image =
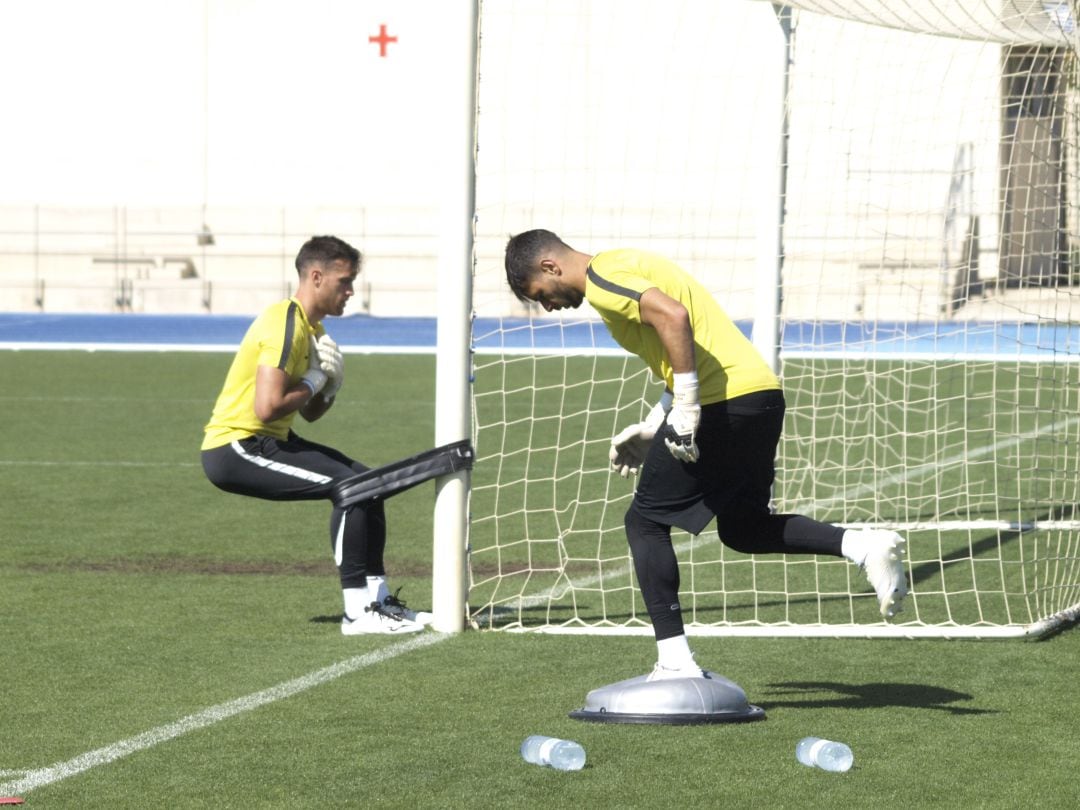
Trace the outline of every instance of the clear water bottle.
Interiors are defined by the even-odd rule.
[[[572,771],[581,770],[585,763],[586,755],[582,746],[578,742],[539,735],[532,735],[524,740],[521,746],[521,754],[525,761],[534,764],[548,766],[563,771]]]
[[[810,767],[817,767],[827,771],[836,772],[847,772],[853,764],[853,754],[850,748],[845,744],[816,737],[806,737],[798,742],[796,749],[796,756],[799,762]]]

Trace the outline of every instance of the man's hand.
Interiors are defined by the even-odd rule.
[[[632,474],[637,475],[647,455],[649,447],[657,431],[663,423],[666,408],[670,407],[671,395],[667,391],[642,422],[627,427],[613,437],[609,454],[609,458],[613,469],[625,478]]]
[[[701,408],[699,402],[698,381],[696,372],[674,374],[674,396],[672,408],[668,414],[664,431],[664,441],[669,451],[675,458],[688,463],[696,462],[699,457],[699,451],[695,441],[696,432],[700,422]]]
[[[324,398],[329,399],[335,397],[343,382],[344,374],[344,366],[343,357],[337,344],[328,334],[324,334],[318,339],[313,348],[318,359],[318,366],[327,375],[328,380],[322,393]]]

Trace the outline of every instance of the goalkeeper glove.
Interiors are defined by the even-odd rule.
[[[699,384],[696,372],[675,373],[673,389],[674,396],[672,408],[668,414],[664,434],[664,441],[669,451],[675,458],[684,462],[696,462],[699,457],[699,451],[695,441],[696,432],[700,422],[701,408],[699,402]]]
[[[300,378],[299,382],[307,386],[311,391],[313,397],[325,388],[328,380],[327,375],[316,365],[312,365]]]
[[[638,473],[646,457],[650,445],[657,431],[663,423],[666,411],[671,406],[671,394],[665,391],[663,396],[642,422],[627,427],[613,437],[609,453],[609,457],[613,470],[618,472],[624,478]]]
[[[322,370],[317,349],[317,344],[314,338],[309,338],[309,347],[308,368],[299,381],[308,387],[313,397],[323,391],[327,384],[329,379],[326,373]]]
[[[323,391],[323,397],[329,399],[335,397],[343,382],[344,374],[344,366],[343,357],[335,341],[327,334],[323,334],[314,346],[320,369],[328,376],[328,381]]]

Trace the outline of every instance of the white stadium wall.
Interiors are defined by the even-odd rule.
[[[803,11],[796,12],[796,60],[784,107],[784,38],[772,4],[750,0],[692,0],[674,5],[649,0],[487,0],[482,3],[477,168],[476,297],[487,314],[523,312],[501,283],[501,247],[508,234],[533,226],[551,227],[587,251],[626,243],[670,253],[720,295],[736,318],[751,317],[761,229],[780,204],[775,184],[782,111],[790,127],[784,231],[784,314],[792,318],[972,318],[991,304],[950,312],[951,277],[973,218],[978,220],[976,276],[990,280],[998,274],[1001,124],[1001,45],[992,39],[920,36],[914,62],[911,33]],[[383,315],[434,315],[439,211],[440,70],[463,45],[443,38],[449,17],[470,5],[431,0],[304,4],[218,0],[165,5],[111,0],[89,6],[69,0],[5,6],[0,35],[0,70],[22,81],[0,83],[0,103],[10,124],[0,132],[0,310],[253,312],[293,284],[292,257],[301,241],[315,232],[333,232],[354,241],[367,255],[363,286],[353,309]],[[796,3],[833,12],[830,3]]]

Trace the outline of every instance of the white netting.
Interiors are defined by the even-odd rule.
[[[784,5],[833,17],[913,32],[1008,44],[1038,44],[1056,46],[1075,45],[1075,11],[1066,0],[948,0],[942,3],[931,0],[900,2],[889,0],[795,0]]]
[[[501,254],[507,235],[534,227],[548,227],[585,252],[630,245],[667,254],[696,275],[747,330],[756,311],[763,232],[782,227],[782,370],[789,408],[775,491],[777,507],[836,522],[900,527],[910,537],[913,596],[902,632],[1026,627],[1080,602],[1077,504],[1080,500],[1080,346],[1078,289],[1075,48],[1068,6],[1011,4],[1000,14],[987,4],[803,3],[791,15],[759,2],[488,2],[482,5],[478,132],[475,427],[478,456],[471,509],[471,606],[476,619],[514,627],[649,629],[637,596],[622,525],[630,488],[605,468],[610,435],[649,407],[659,393],[638,359],[621,355],[587,305],[563,319],[521,306],[505,288]],[[846,562],[809,558],[748,557],[731,553],[708,531],[698,538],[676,535],[688,616],[698,632],[851,627],[882,633],[865,580]]]

